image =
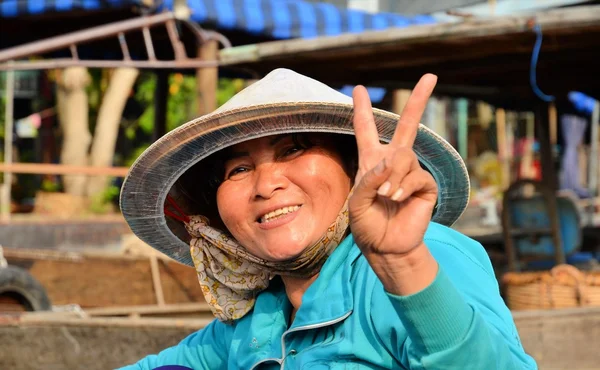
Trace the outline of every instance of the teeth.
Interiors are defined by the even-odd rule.
[[[284,207],[271,212],[270,212],[262,217],[261,218],[261,223],[264,223],[269,222],[279,217],[280,216],[293,212],[297,211],[300,207],[301,206],[294,206]]]

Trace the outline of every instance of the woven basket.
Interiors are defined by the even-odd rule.
[[[513,272],[506,273],[502,279],[505,290],[505,296],[508,306],[512,310],[551,309],[587,306],[600,306],[600,272],[583,272],[573,266],[564,264],[554,267],[551,271],[521,273]]]

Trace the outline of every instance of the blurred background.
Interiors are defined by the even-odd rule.
[[[117,207],[120,187],[130,165],[156,139],[193,118],[213,111],[235,94],[275,68],[286,67],[319,80],[350,96],[354,84],[367,85],[374,106],[401,114],[412,87],[424,72],[438,74],[438,85],[421,122],[452,144],[466,162],[472,183],[469,208],[453,227],[482,243],[491,258],[504,299],[513,312],[525,349],[537,359],[541,369],[600,369],[600,284],[599,119],[600,6],[599,1],[559,0],[0,0],[0,369],[107,369],[117,367],[176,343],[212,319],[193,270],[155,252],[131,233]]]

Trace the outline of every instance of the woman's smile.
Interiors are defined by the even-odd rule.
[[[258,220],[259,227],[266,230],[274,228],[288,223],[295,219],[301,209],[301,205],[294,205],[290,206],[276,207],[274,210],[264,213],[263,216],[259,217]]]

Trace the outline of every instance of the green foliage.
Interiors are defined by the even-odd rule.
[[[108,187],[104,193],[104,199],[107,201],[113,201],[119,194],[119,187],[115,186],[116,185],[112,185]]]
[[[96,196],[91,199],[90,208],[90,212],[98,214],[103,214],[108,213],[114,211],[113,201],[119,196],[120,188],[114,185],[111,185],[106,188],[104,192]]]
[[[167,119],[166,125],[167,131],[171,131],[186,122],[195,117],[197,111],[196,90],[196,80],[195,76],[187,76],[176,73],[169,76],[169,88],[166,117]],[[146,136],[152,135],[154,127],[154,97],[156,86],[156,76],[152,73],[144,73],[140,76],[135,97],[135,99],[145,107],[144,111],[136,123],[128,126],[125,130],[125,136],[130,140],[134,140],[139,129]],[[218,84],[217,99],[218,106],[223,104],[239,91],[244,88],[244,81],[240,79],[220,79]],[[125,165],[130,166],[149,145],[144,144],[134,150],[130,157],[125,160]]]
[[[197,110],[196,105],[196,81],[195,76],[184,76],[180,74],[174,74],[170,76],[169,83],[169,94],[167,106],[167,131],[170,131],[186,122],[192,118]]]
[[[137,87],[137,91],[135,95],[136,100],[146,107],[138,122],[138,126],[141,131],[147,135],[151,135],[153,131],[154,119],[154,92],[156,88],[156,78],[154,74],[145,73],[140,76],[139,80],[140,82]],[[136,126],[130,128],[135,130]]]
[[[41,190],[47,192],[56,192],[61,191],[60,186],[57,182],[44,178],[41,185]]]
[[[88,72],[90,76],[90,83],[86,89],[88,97],[88,119],[90,130],[93,134],[94,131],[103,97],[109,82],[108,70],[94,69],[89,69]]]
[[[146,144],[136,148],[128,159],[125,160],[125,166],[129,167],[132,166],[135,161],[149,146],[150,145]]]
[[[166,126],[169,131],[179,126],[192,118],[196,110],[195,103],[195,87],[196,85],[194,76],[187,76],[177,73],[169,76],[169,82],[166,118]],[[146,107],[143,114],[139,119],[138,126],[145,133],[149,135],[153,133],[155,108],[154,103],[154,95],[156,88],[156,77],[153,73],[142,76],[135,98]]]
[[[237,92],[241,91],[244,87],[244,81],[240,79],[223,79],[225,78],[219,80],[218,84],[217,99],[217,103],[219,107],[233,97]]]

